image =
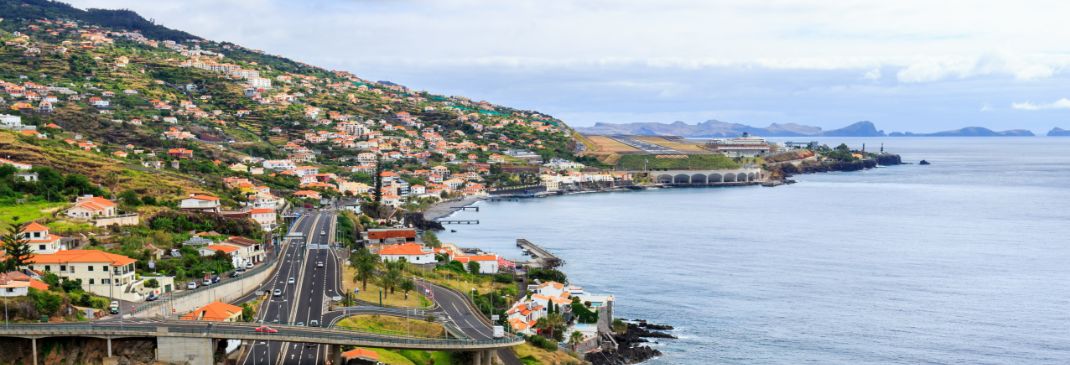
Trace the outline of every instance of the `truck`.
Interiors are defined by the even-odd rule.
[[[493,337],[496,338],[501,338],[505,336],[505,334],[504,327],[500,325],[496,325],[494,326],[493,327]]]

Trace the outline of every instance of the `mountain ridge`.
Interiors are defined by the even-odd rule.
[[[791,123],[773,123],[766,127],[756,127],[739,123],[732,123],[715,120],[693,124],[677,121],[672,123],[642,122],[620,124],[600,122],[590,127],[575,127],[574,129],[583,134],[606,135],[616,134],[677,136],[691,138],[718,138],[739,136],[745,134],[768,137],[874,137],[931,136],[952,137],[956,136],[987,137],[1020,136],[1036,136],[1031,131],[1023,129],[996,131],[983,127],[971,126],[958,129],[925,133],[909,132],[894,132],[888,133],[879,129],[871,121],[859,121],[838,129],[824,130],[820,127]],[[1047,135],[1069,135],[1070,131],[1055,128]]]

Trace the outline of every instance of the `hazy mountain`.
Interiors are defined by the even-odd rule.
[[[982,127],[966,127],[961,129],[929,133],[897,132],[890,133],[889,136],[913,136],[936,137],[1000,137],[1023,136],[1035,136],[1032,132],[1028,130],[1018,129],[1002,131],[994,131],[990,129]]]
[[[794,123],[773,123],[766,127],[757,127],[736,123],[731,123],[714,120],[710,120],[693,125],[678,121],[669,124],[645,122],[620,124],[608,123],[597,123],[594,127],[576,128],[580,133],[607,135],[621,134],[634,135],[666,135],[696,138],[725,137],[733,137],[747,133],[752,135],[768,137],[829,136],[851,136],[855,137],[884,136],[884,132],[876,129],[873,123],[866,121],[858,122],[842,128],[828,131],[823,131],[821,127],[803,125]]]
[[[1047,133],[1047,136],[1051,137],[1058,136],[1062,137],[1063,136],[1070,136],[1070,130],[1063,129],[1058,127],[1055,127]]]
[[[868,121],[861,121],[839,129],[827,131],[821,134],[823,136],[850,137],[872,137],[885,136],[884,131],[876,129],[875,125]]]

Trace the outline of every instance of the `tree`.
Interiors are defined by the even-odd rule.
[[[404,262],[399,260],[394,262],[388,262],[386,265],[386,271],[381,275],[380,280],[381,285],[384,289],[388,289],[390,294],[394,293],[396,288],[404,281],[403,274]]]
[[[537,328],[548,333],[548,337],[552,338],[558,341],[562,340],[560,330],[563,330],[565,323],[564,317],[559,313],[552,313],[541,318],[536,321],[536,328]]]
[[[467,263],[467,268],[469,272],[475,274],[479,274],[480,272],[480,264],[473,260]]]
[[[367,290],[367,282],[374,272],[380,261],[380,256],[371,253],[367,248],[363,247],[350,255],[350,266],[356,270],[353,280],[355,283],[358,279],[362,284],[362,290]]]
[[[575,351],[578,345],[583,342],[584,337],[582,333],[578,331],[573,331],[570,336],[568,342],[572,347],[572,350]]]
[[[8,232],[0,237],[0,242],[6,257],[3,264],[7,270],[15,270],[26,265],[33,256],[33,252],[27,240],[18,231],[18,229],[13,228]]]
[[[408,293],[413,290],[415,289],[415,285],[414,281],[410,279],[406,279],[405,281],[404,279],[400,285],[400,288],[403,292],[405,296],[405,299],[408,299]]]
[[[429,247],[436,248],[441,247],[442,243],[437,236],[433,231],[428,230],[423,233],[422,238],[424,244]]]
[[[242,303],[242,313],[241,317],[244,322],[250,322],[254,319],[255,313],[253,307],[246,303]]]

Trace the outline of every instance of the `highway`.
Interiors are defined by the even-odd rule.
[[[311,326],[313,321],[318,322],[318,326],[323,326],[323,315],[327,310],[331,297],[338,295],[339,280],[341,273],[337,258],[330,246],[333,242],[335,218],[334,212],[322,211],[312,214],[318,223],[312,228],[306,249],[307,253],[302,263],[302,268],[297,276],[296,296],[289,322]],[[282,363],[293,365],[309,364],[322,364],[326,359],[327,347],[315,344],[290,343],[282,351]]]
[[[419,285],[424,292],[429,294],[430,299],[445,312],[453,324],[457,327],[469,338],[477,340],[484,340],[493,339],[493,332],[492,323],[481,313],[472,306],[468,298],[463,294],[453,290],[424,281],[420,281]],[[506,365],[523,365],[511,348],[499,348],[497,352],[498,358]]]

